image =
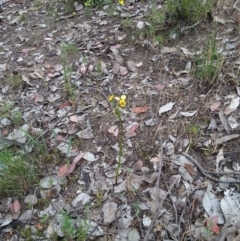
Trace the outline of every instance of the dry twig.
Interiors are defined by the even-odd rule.
[[[206,170],[199,164],[197,160],[196,160],[192,157],[186,153],[182,153],[182,155],[183,155],[189,159],[198,169],[204,176],[209,178],[211,180],[215,182],[224,183],[240,183],[240,180],[233,181],[231,180],[232,181],[226,180],[221,180],[217,178],[211,176],[209,173],[217,175],[225,175],[234,174],[239,175],[240,173],[234,172],[219,172],[221,173],[215,172],[210,172]]]

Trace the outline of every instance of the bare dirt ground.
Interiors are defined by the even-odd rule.
[[[67,4],[56,2],[10,0],[3,2],[0,18],[0,99],[1,109],[0,124],[2,140],[11,142],[13,148],[24,149],[29,157],[38,143],[47,145],[47,151],[38,155],[39,182],[24,193],[12,192],[2,195],[0,205],[1,240],[130,240],[240,240],[239,141],[239,68],[240,64],[239,49],[239,12],[231,1],[217,1],[211,13],[197,25],[182,32],[175,37],[171,33],[172,29],[167,26],[162,43],[157,43],[139,27],[151,10],[152,1],[142,1],[121,6],[117,4],[106,5],[102,8],[88,9],[75,4],[75,11],[66,8]],[[214,34],[222,59],[221,68],[216,79],[208,82],[200,81],[193,71],[197,51],[204,51],[210,34]],[[121,124],[108,98],[112,93],[116,96],[126,95],[126,107],[120,108]],[[119,174],[116,174],[119,158],[120,140],[122,140],[123,152]],[[31,136],[34,140],[32,149],[26,144]],[[17,201],[17,211],[9,207]],[[161,6],[164,2],[158,1],[155,6]],[[30,135],[23,135],[22,128]],[[79,227],[88,231],[79,231]]]

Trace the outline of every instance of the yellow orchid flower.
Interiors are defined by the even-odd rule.
[[[120,107],[124,108],[126,105],[126,101],[124,99],[120,99],[119,102]]]
[[[126,97],[127,99],[126,95],[121,95],[119,102],[120,107],[124,108],[126,105]]]
[[[114,97],[114,94],[111,94],[108,99],[110,102],[114,99],[115,95]]]
[[[118,1],[120,5],[124,5],[124,0],[118,0]]]
[[[120,99],[125,100],[126,100],[126,95],[121,95]]]

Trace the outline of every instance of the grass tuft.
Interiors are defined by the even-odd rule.
[[[0,151],[0,195],[9,193],[13,194],[17,194],[17,195],[26,193],[33,184],[37,184],[39,182],[38,175],[39,174],[36,165],[23,155],[22,154],[18,154],[9,148],[6,148]]]
[[[194,24],[198,22],[204,18],[211,10],[211,8],[213,4],[213,0],[207,0],[203,1],[195,0],[178,0],[180,1],[172,0],[168,0],[166,4],[166,9],[170,23],[173,24],[179,23],[179,21],[186,22],[189,24]]]
[[[204,84],[213,84],[213,83],[217,78],[219,74],[223,64],[223,57],[218,52],[217,42],[216,38],[216,34],[212,35],[208,35],[208,41],[205,49],[202,54],[197,57],[195,61],[195,73],[196,77],[200,79],[200,81]]]

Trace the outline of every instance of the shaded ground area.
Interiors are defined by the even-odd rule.
[[[13,160],[13,166],[18,167],[16,173],[9,172],[9,178],[0,180],[0,190],[1,194],[0,209],[1,240],[180,240],[228,240],[239,240],[240,217],[239,194],[239,65],[239,12],[230,1],[216,1],[211,12],[195,25],[186,25],[171,26],[167,20],[163,28],[155,30],[154,36],[147,30],[154,10],[165,6],[163,1],[154,2],[149,1],[131,2],[122,6],[116,3],[105,5],[101,8],[84,8],[76,2],[73,9],[70,5],[55,1],[3,1],[2,11],[0,15],[0,111],[1,177],[11,169],[4,160]],[[126,94],[126,106],[122,108],[114,106],[109,100],[111,93],[118,97]],[[204,68],[208,60],[211,62],[210,78]]]

